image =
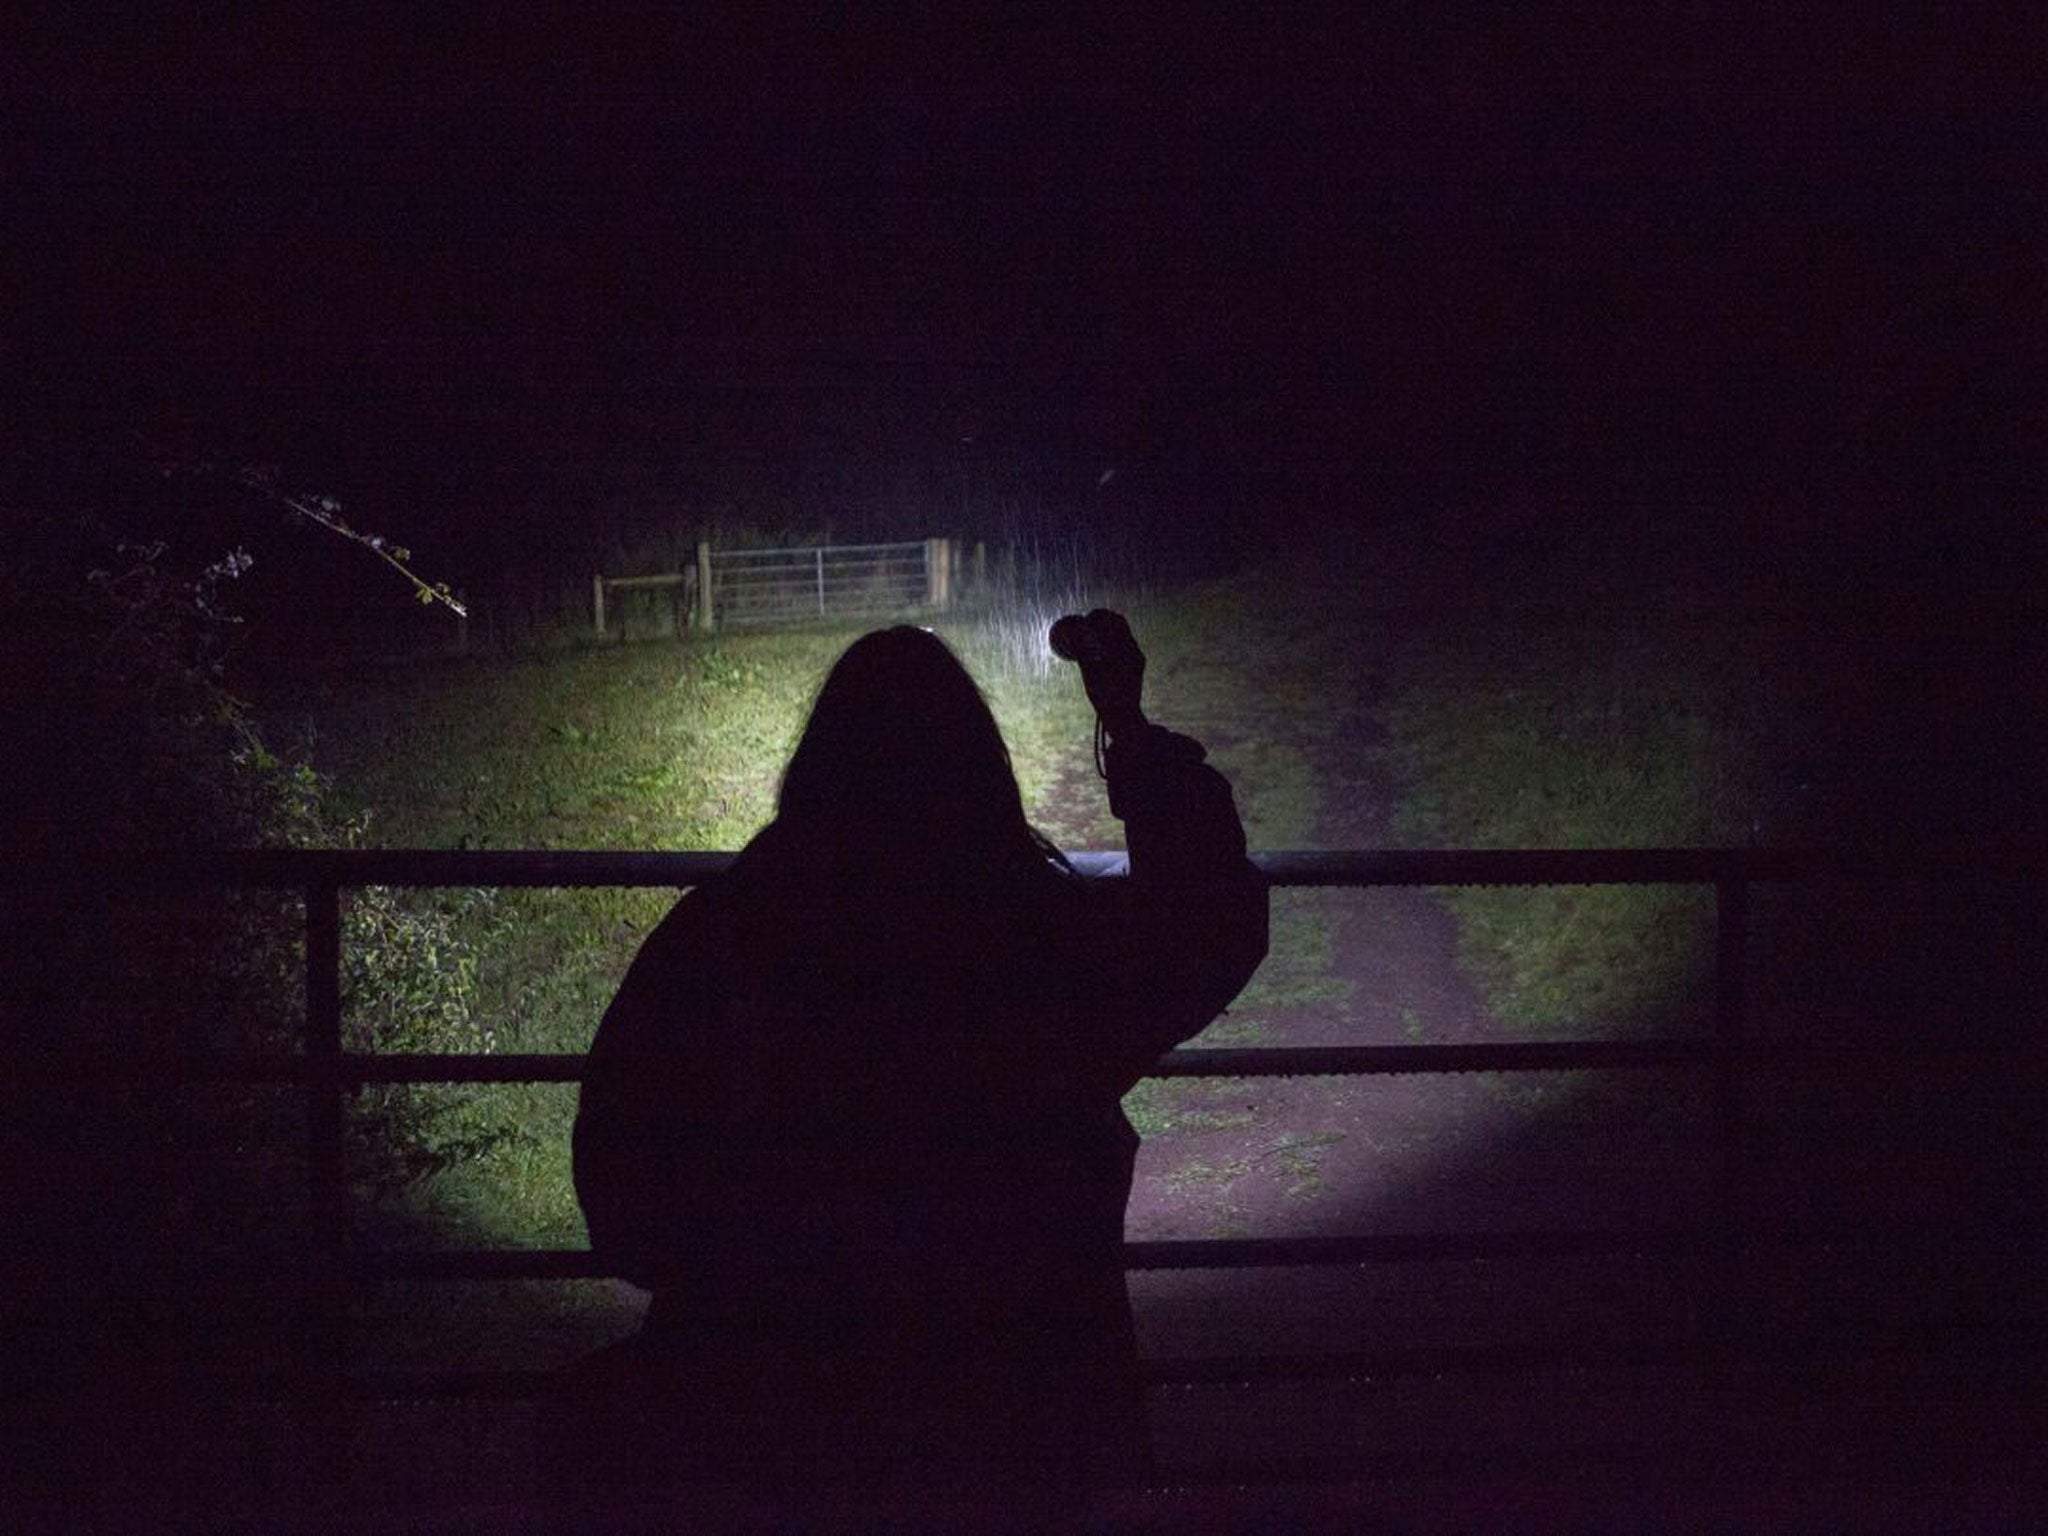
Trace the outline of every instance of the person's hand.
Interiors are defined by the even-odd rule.
[[[1081,620],[1065,619],[1059,625],[1068,627],[1055,639],[1055,648],[1080,664],[1085,691],[1111,736],[1145,724],[1141,705],[1145,658],[1122,615],[1112,610],[1094,609]]]

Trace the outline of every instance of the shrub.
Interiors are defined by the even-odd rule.
[[[115,852],[159,848],[362,847],[369,818],[338,812],[330,784],[298,755],[275,752],[224,678],[241,627],[224,594],[254,563],[238,549],[196,566],[161,541],[126,538],[95,516],[36,511],[20,518],[7,570],[23,688],[9,722],[14,785],[0,846],[52,856],[90,847]],[[95,922],[53,898],[24,921],[52,992],[71,992],[74,1007],[24,1009],[29,1038],[63,1049],[274,1051],[296,1049],[303,1029],[303,912],[290,893],[201,891],[180,895],[174,913],[146,906]],[[491,1050],[494,1034],[476,1017],[475,927],[491,915],[493,896],[358,890],[344,902],[343,991],[348,1044],[356,1050]],[[357,1095],[354,1121],[358,1177],[380,1192],[480,1150],[490,1139],[473,1112],[473,1089],[423,1093],[399,1085]],[[205,1135],[205,1144],[238,1145],[241,1136]]]

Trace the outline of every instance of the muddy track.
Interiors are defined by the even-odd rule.
[[[1408,1182],[1409,1164],[1437,1156],[1447,1136],[1480,1132],[1496,1110],[1516,1114],[1470,1078],[1271,1078],[1177,1084],[1189,1107],[1186,1123],[1146,1141],[1126,1225],[1132,1239],[1333,1234],[1373,1229],[1372,1213]],[[1453,1043],[1504,1037],[1456,960],[1456,922],[1426,890],[1386,889],[1278,896],[1277,900],[1315,907],[1330,924],[1330,978],[1343,995],[1318,1003],[1237,1011],[1220,1021],[1203,1044],[1253,1040],[1260,1045]],[[1392,790],[1374,766],[1379,737],[1370,718],[1356,717],[1317,751],[1321,798],[1311,846],[1369,849],[1391,845]],[[1208,731],[1213,756],[1227,769],[1235,732]]]
[[[1616,1086],[1548,1075],[1462,1074],[1185,1081],[1168,1086],[1182,1112],[1143,1143],[1125,1228],[1131,1240],[1346,1235],[1660,1224],[1705,1201],[1704,1105],[1683,1094],[1646,1098],[1643,1083]],[[1514,1267],[1482,1263],[1136,1273],[1132,1290],[1146,1353],[1156,1358],[1533,1343],[1599,1331],[1648,1339],[1682,1333],[1693,1298],[1685,1280],[1610,1259]],[[1296,1006],[1236,1008],[1197,1044],[1448,1044],[1526,1038],[1496,1022],[1458,960],[1456,920],[1427,889],[1276,893],[1276,901],[1316,908],[1328,924],[1329,998]],[[1253,1420],[1281,1452],[1345,1451],[1411,1430],[1412,1388],[1383,1385],[1367,1402],[1337,1403],[1326,1388],[1165,1390],[1154,1397],[1160,1453],[1174,1460],[1238,1451]],[[1382,731],[1363,702],[1310,740],[1319,793],[1309,846],[1335,849],[1398,846]],[[1226,773],[1241,738],[1288,728],[1274,718],[1195,728]],[[1437,1406],[1460,1419],[1471,1406],[1461,1399]]]

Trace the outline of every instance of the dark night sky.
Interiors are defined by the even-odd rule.
[[[1723,15],[1455,22],[1432,7],[1360,9],[1340,26],[1272,29],[1182,7],[1166,25],[877,21],[834,10],[737,34],[682,21],[594,31],[549,20],[321,29],[192,21],[24,48],[7,67],[17,316],[12,406],[26,420],[204,438],[410,516],[476,528],[648,488],[686,505],[762,486],[851,501],[958,482],[962,444],[1056,496],[1118,462],[1220,507],[1252,487],[1306,518],[1450,487],[1709,484],[1739,500],[1817,505],[1816,517],[1908,513],[2027,489],[2039,429],[2037,116],[2021,86],[2041,38],[1980,28],[1959,11],[1914,26],[1868,6],[1838,26],[1777,5],[1731,27]]]

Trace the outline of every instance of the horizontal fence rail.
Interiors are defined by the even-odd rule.
[[[700,554],[700,585],[705,596],[703,616],[705,627],[817,621],[925,608],[947,608],[952,602],[957,548],[951,540],[935,539],[914,542],[759,549],[704,549]]]
[[[1251,856],[1274,887],[1699,884],[1716,892],[1716,1003],[1711,1034],[1667,1039],[1582,1040],[1466,1045],[1173,1049],[1152,1069],[1156,1077],[1273,1077],[1602,1069],[1707,1071],[1713,1105],[1713,1197],[1706,1222],[1647,1230],[1502,1231],[1128,1242],[1130,1270],[1218,1269],[1635,1254],[1726,1263],[1741,1246],[1812,1242],[1855,1248],[1859,1234],[1748,1231],[1734,1194],[1746,1071],[1762,1063],[1984,1055],[1988,1046],[1915,1040],[1860,1047],[1747,1037],[1743,972],[1750,887],[1759,883],[1819,879],[2040,878],[2048,850],[2010,846],[1990,849],[1846,850],[1272,851]],[[340,1286],[374,1280],[593,1280],[609,1273],[589,1250],[530,1249],[352,1252],[345,1243],[349,1201],[344,1165],[346,1093],[376,1083],[575,1083],[582,1077],[581,1055],[369,1054],[344,1050],[340,981],[342,892],[353,887],[691,888],[729,867],[733,853],[358,850],[258,850],[0,861],[0,888],[37,891],[40,899],[113,889],[271,888],[297,890],[305,896],[307,1035],[303,1052],[281,1056],[171,1054],[141,1061],[13,1051],[0,1067],[15,1082],[85,1084],[204,1082],[291,1085],[304,1090],[309,1177],[322,1235],[307,1258]],[[549,1377],[537,1372],[395,1373],[343,1380],[336,1323],[313,1334],[328,1388],[344,1396],[529,1396]],[[1153,1379],[1184,1382],[1326,1377],[1389,1369],[1386,1357],[1153,1361]],[[1078,872],[1098,879],[1128,875],[1124,854],[1085,852],[1068,855]],[[1679,1352],[1711,1359],[1727,1344],[1710,1305],[1702,1336]],[[1466,1351],[1486,1369],[1506,1368],[1497,1351]],[[1458,1351],[1435,1350],[1429,1368],[1456,1368]]]
[[[376,1084],[428,1083],[449,1084],[581,1083],[585,1056],[573,1053],[344,1053],[318,1062],[302,1054],[190,1053],[121,1061],[20,1052],[2,1075],[17,1081],[57,1084],[114,1083],[244,1084],[269,1086],[320,1085],[346,1089]],[[1698,1067],[1716,1060],[1716,1046],[1708,1037],[1663,1039],[1496,1043],[1476,1045],[1411,1045],[1176,1048],[1161,1056],[1146,1076],[1159,1079],[1438,1075],[1483,1072],[1551,1072]],[[1773,1040],[1745,1045],[1744,1060],[1759,1066],[1902,1059],[1929,1062],[1975,1058],[2004,1048],[1958,1040],[1906,1040],[1873,1045]]]
[[[919,610],[947,610],[959,599],[967,573],[959,540],[944,537],[893,543],[762,548],[719,548],[699,543],[693,564],[686,570],[635,576],[592,576],[593,635],[600,643],[608,638],[612,595],[623,592],[667,591],[671,621],[679,634],[686,626],[704,632],[730,625],[796,624]],[[985,569],[985,549],[976,545],[973,569]],[[618,635],[626,637],[623,613]]]
[[[1259,851],[1249,856],[1274,887],[1296,887],[1770,883],[1828,878],[1863,879],[2033,876],[2048,866],[2048,852],[2030,845],[1899,850],[1869,848],[1697,849]],[[728,868],[738,855],[728,852],[257,849],[26,858],[0,856],[0,888],[88,884],[141,887],[213,886],[304,889],[316,886],[516,888],[689,888]],[[1066,855],[1079,873],[1106,877],[1127,872],[1126,854],[1083,850]]]

